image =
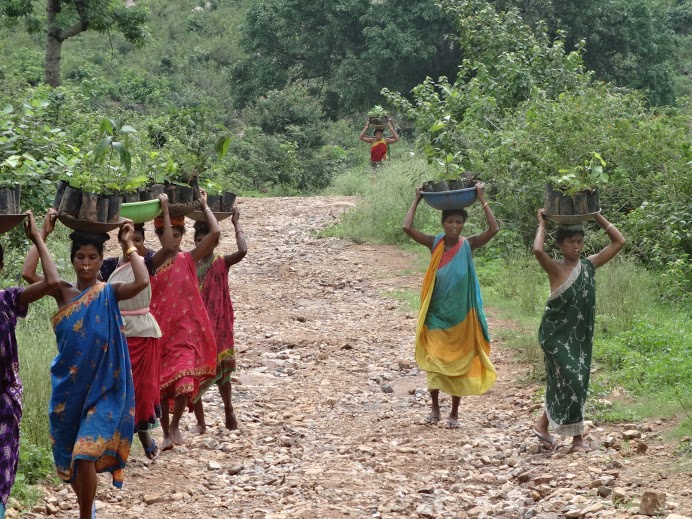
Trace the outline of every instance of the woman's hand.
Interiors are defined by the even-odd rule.
[[[239,221],[240,212],[238,207],[236,205],[233,210],[232,214],[231,219],[232,224],[236,227]]]
[[[485,184],[481,182],[478,182],[475,187],[476,187],[477,193],[478,198],[481,202],[484,201],[485,188]]]
[[[29,210],[24,213],[28,216],[24,222],[24,227],[25,233],[27,237],[31,242],[35,244],[37,240],[41,238],[41,235],[39,231],[34,217],[32,211]]]
[[[544,208],[540,208],[537,213],[537,218],[539,226],[544,226],[545,224],[545,210]]]
[[[421,199],[422,200],[423,197],[421,193],[421,188],[416,188],[415,193],[415,199],[418,203]]]
[[[205,189],[200,189],[200,198],[203,211],[205,208],[206,210],[207,205],[207,201],[208,197],[207,193]]]
[[[121,227],[121,237],[123,249],[125,251],[133,246],[134,228],[133,224],[131,220],[126,220]]]
[[[44,219],[42,229],[43,239],[45,240],[47,236],[51,234],[54,230],[55,226],[55,222],[58,216],[58,212],[55,208],[50,208],[47,213]]]
[[[163,193],[161,193],[158,197],[162,207],[168,207],[168,199],[169,201],[167,194]]]

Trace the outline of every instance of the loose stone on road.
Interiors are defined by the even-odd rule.
[[[490,518],[637,517],[641,506],[657,507],[656,513],[692,516],[692,478],[689,471],[675,474],[675,458],[659,434],[664,424],[629,424],[591,428],[590,442],[599,449],[587,454],[569,454],[567,439],[555,453],[543,452],[529,431],[540,408],[539,387],[519,383],[525,369],[514,361],[511,351],[494,341],[491,357],[498,372],[498,383],[484,396],[461,399],[459,430],[423,424],[430,408],[424,377],[413,361],[416,316],[387,295],[390,290],[419,289],[423,274],[412,272],[415,256],[396,247],[357,244],[332,238],[319,238],[319,231],[336,222],[342,212],[356,205],[354,199],[341,197],[240,199],[239,206],[249,249],[247,257],[230,271],[231,292],[236,314],[236,344],[240,384],[234,384],[234,404],[241,428],[233,433],[223,428],[223,407],[215,387],[204,398],[209,432],[201,437],[186,433],[186,445],[164,453],[156,462],[147,461],[138,442],[133,450],[122,492],[112,488],[106,475],[101,475],[97,496],[98,519],[133,518],[383,518]],[[65,485],[55,485],[30,516],[76,517],[76,501]],[[222,253],[236,250],[230,220],[222,221]],[[490,333],[507,324],[498,320],[489,309]],[[184,428],[194,427],[193,415],[183,417]],[[442,401],[443,418],[450,405],[449,399]],[[153,232],[147,234],[153,248],[157,246]],[[191,247],[192,233],[187,232],[186,247]],[[645,491],[658,491],[642,500]]]

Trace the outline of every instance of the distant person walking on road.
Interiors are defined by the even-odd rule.
[[[551,289],[539,330],[539,342],[543,351],[547,380],[545,409],[538,423],[532,431],[547,450],[555,449],[555,441],[548,431],[549,425],[558,434],[573,437],[572,451],[590,451],[582,436],[584,428],[583,417],[589,382],[595,315],[595,269],[610,261],[622,247],[625,241],[621,233],[599,213],[594,217],[607,234],[612,242],[599,252],[584,259],[580,257],[584,242],[584,231],[582,225],[559,227],[556,234],[556,242],[564,257],[559,261],[554,260],[544,251],[545,229],[544,208],[538,211],[538,226],[533,248],[536,259],[548,275]]]
[[[427,386],[432,399],[432,410],[425,422],[432,424],[440,422],[439,390],[452,395],[452,409],[446,424],[451,428],[458,428],[458,409],[461,396],[484,394],[496,381],[496,373],[489,358],[490,350],[490,340],[482,303],[479,285],[472,258],[472,251],[487,244],[498,232],[499,228],[491,209],[485,200],[483,184],[477,184],[478,201],[482,204],[488,226],[482,233],[467,238],[460,235],[468,215],[465,209],[443,210],[441,222],[444,231],[436,236],[428,235],[413,227],[415,212],[422,197],[419,188],[403,223],[403,231],[420,244],[426,246],[432,253],[430,264],[424,278],[423,283],[416,335],[416,361],[420,368],[427,372]]]
[[[399,137],[391,122],[388,123],[388,127],[392,135],[391,137],[384,137],[384,128],[375,128],[373,137],[365,136],[370,126],[369,117],[364,127],[359,136],[359,139],[364,142],[371,144],[370,153],[371,165],[373,168],[377,167],[387,160],[388,160],[388,146],[399,141]]]

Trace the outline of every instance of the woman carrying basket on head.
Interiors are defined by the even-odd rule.
[[[416,363],[427,372],[427,385],[432,401],[432,412],[426,419],[426,423],[436,423],[440,421],[439,390],[452,395],[452,408],[446,424],[451,428],[458,428],[458,409],[461,396],[484,394],[494,383],[497,376],[489,358],[490,342],[479,286],[472,258],[472,251],[487,244],[500,229],[484,196],[484,184],[477,184],[478,199],[482,205],[489,228],[481,233],[467,238],[461,234],[468,215],[465,209],[442,210],[443,232],[435,236],[428,235],[413,227],[414,216],[422,197],[419,188],[403,223],[403,231],[418,243],[427,247],[432,253],[430,264],[424,278],[416,335]]]
[[[108,235],[74,231],[70,236],[72,243],[70,258],[77,279],[75,283],[62,280],[52,294],[60,310],[51,318],[58,345],[58,353],[51,366],[50,433],[58,476],[64,481],[70,483],[77,496],[81,519],[89,519],[95,515],[94,504],[98,472],[111,472],[114,486],[120,488],[123,484],[124,470],[129,454],[134,431],[135,402],[130,361],[126,339],[121,330],[123,324],[117,302],[136,296],[149,285],[149,274],[133,243],[133,228],[131,223],[124,223],[122,231],[122,250],[132,264],[134,278],[131,282],[107,284],[99,281],[99,270],[103,257],[103,248]],[[32,284],[44,279],[36,274],[38,254],[33,246],[23,268],[23,277]],[[53,231],[55,210],[51,208],[44,222],[44,239]]]

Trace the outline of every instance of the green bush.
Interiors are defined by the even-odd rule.
[[[387,163],[374,171],[368,167],[351,170],[343,175],[340,181],[338,176],[330,192],[349,195],[359,192],[365,195],[357,208],[347,213],[339,224],[325,232],[326,235],[344,237],[359,242],[367,241],[377,243],[405,243],[411,241],[402,231],[402,222],[414,198],[415,188],[420,186],[424,180],[428,180],[431,174],[430,169],[420,158]],[[432,210],[422,201],[416,215],[415,226],[433,235],[440,232],[439,212]],[[362,187],[355,187],[359,179]],[[345,190],[340,192],[337,188]]]

